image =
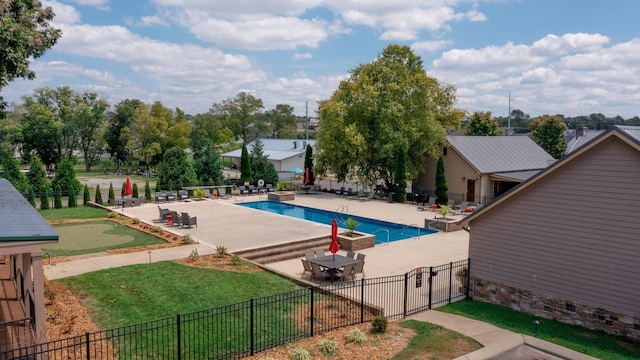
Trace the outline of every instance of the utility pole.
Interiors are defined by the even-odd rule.
[[[305,105],[306,113],[306,117],[305,134],[305,139],[308,140],[308,132],[309,124],[308,107],[308,101],[306,101]]]
[[[508,103],[508,121],[507,136],[510,136],[511,134],[510,126],[511,124],[511,92],[509,92]]]

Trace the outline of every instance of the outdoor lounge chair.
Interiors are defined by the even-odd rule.
[[[459,205],[459,208],[455,210],[452,211],[453,216],[454,215],[459,214],[459,215],[463,215],[465,211],[468,206],[468,202],[464,201]]]
[[[188,191],[186,190],[179,190],[178,192],[178,196],[179,200],[185,200],[189,198]]]
[[[361,201],[369,201],[373,199],[375,194],[375,192],[373,191],[369,191],[368,195],[359,199]]]
[[[211,192],[208,188],[205,188],[204,190],[204,194],[206,198],[215,199],[215,198]]]
[[[197,228],[197,217],[191,217],[188,215],[189,214],[184,212],[180,215],[182,215],[182,219],[181,217],[182,222],[181,227],[184,228],[185,226],[192,227],[194,224]]]
[[[303,269],[302,278],[304,278],[305,274],[306,273],[308,272],[312,278],[313,274],[313,271],[311,267],[311,263],[304,259],[301,259],[303,265]]]
[[[251,194],[257,194],[258,191],[257,190],[253,185],[249,185],[248,189],[248,193]]]
[[[154,198],[156,203],[161,202],[165,202],[166,200],[166,195],[164,193],[160,192],[155,192],[155,194]]]
[[[230,194],[229,196],[226,192],[226,189],[223,187],[217,189],[219,198],[226,199],[230,198]]]
[[[166,195],[166,200],[169,201],[175,201],[176,199],[176,197],[174,193],[172,192],[167,192]]]
[[[239,189],[240,195],[244,196],[245,195],[249,195],[249,190],[244,186],[240,186]]]
[[[432,207],[436,202],[436,197],[432,197],[429,197],[428,203],[422,205],[417,207],[417,209],[423,211],[427,210],[427,211],[432,209]]]
[[[266,191],[269,192],[274,192],[275,190],[275,189],[272,184],[266,184]]]
[[[462,216],[467,216],[471,214],[472,214],[477,211],[485,205],[483,204],[477,204],[473,210],[472,212],[463,212]]]
[[[357,194],[350,196],[347,197],[348,200],[355,200],[360,198],[364,196],[364,192],[361,190],[360,189],[357,193]]]
[[[338,196],[342,196],[346,193],[345,191],[345,187],[342,187],[338,190],[336,190],[336,195]]]

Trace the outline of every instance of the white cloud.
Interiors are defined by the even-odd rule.
[[[446,47],[452,44],[452,41],[448,40],[438,40],[434,41],[428,41],[416,42],[411,45],[412,49],[417,52],[434,52],[441,49]]]
[[[142,18],[141,16],[139,23],[136,25],[144,27],[149,27],[158,25],[163,26],[167,26],[169,25],[167,21],[163,19],[158,16],[143,16]]]
[[[51,7],[55,15],[54,20],[54,24],[59,23],[66,23],[71,24],[80,22],[81,18],[80,13],[72,6],[60,3],[56,1],[43,1],[43,6]]]
[[[293,57],[295,60],[308,59],[312,58],[312,54],[308,52],[304,53],[295,53]]]
[[[566,34],[560,37],[552,34],[545,36],[544,38],[533,43],[531,47],[532,53],[545,56],[560,55],[573,51],[597,49],[609,42],[608,38],[599,34],[592,34],[578,33],[576,34]]]
[[[109,10],[109,8],[108,4],[110,0],[71,0],[74,2],[79,4],[80,5],[88,6],[92,6],[97,8],[101,10]]]

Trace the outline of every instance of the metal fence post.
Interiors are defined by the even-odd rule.
[[[91,360],[90,340],[90,333],[88,332],[85,333],[86,351],[86,358],[87,360]]]
[[[468,258],[467,261],[467,277],[466,281],[467,281],[465,292],[465,296],[468,297],[469,297],[470,285],[470,273],[471,275],[470,269],[471,271],[470,264],[470,258]]]
[[[361,280],[361,297],[360,316],[360,322],[363,323],[364,321],[364,315],[365,287],[365,281],[364,276]]]
[[[250,301],[250,355],[253,356],[254,354],[254,343],[255,339],[254,338],[254,298],[251,298]]]
[[[404,288],[403,311],[403,318],[406,318],[407,316],[408,300],[408,273],[405,273],[404,276]]]
[[[428,309],[432,309],[432,301],[433,293],[432,288],[433,278],[432,273],[433,275],[433,266],[430,266],[429,269],[429,290],[428,305]]]
[[[181,353],[182,345],[181,340],[182,342],[181,335],[181,318],[180,313],[176,314],[177,328],[177,359],[180,360],[182,355]]]
[[[453,279],[453,264],[454,263],[450,262],[449,267],[449,291],[448,304],[451,304],[452,294],[452,290],[453,282],[452,277]]]
[[[310,336],[313,337],[314,335],[314,287],[310,287]]]

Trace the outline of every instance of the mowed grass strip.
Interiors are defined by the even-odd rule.
[[[246,273],[239,273],[192,267],[171,261],[129,266],[99,271],[68,278],[57,280],[69,286],[81,299],[88,308],[94,320],[102,330],[175,315],[206,309],[288,291],[298,288],[295,284],[265,271]]]
[[[412,320],[407,320],[400,323],[401,326],[408,328],[413,329],[416,333],[407,346],[407,347],[393,357],[392,360],[429,359],[452,359],[482,348],[482,345],[473,339],[456,332],[449,330],[434,324]]]
[[[508,330],[532,336],[536,336],[536,327],[534,321],[539,321],[537,336],[539,338],[591,356],[606,360],[633,360],[640,359],[640,343],[629,340],[625,338],[608,335],[603,332],[589,330],[582,327],[565,324],[560,322],[518,312],[505,307],[478,301],[465,300],[438,308],[436,310],[460,315],[489,323]]]
[[[52,221],[61,221],[75,219],[81,219],[104,218],[108,217],[108,211],[104,209],[87,206],[79,205],[81,206],[70,208],[52,209],[42,210],[38,210],[41,215],[47,220]]]
[[[45,253],[50,253],[52,257],[61,256],[69,256],[100,252],[109,250],[129,247],[153,245],[158,244],[164,244],[165,241],[157,237],[128,227],[113,221],[103,221],[95,221],[54,225],[53,227],[60,236],[58,245],[43,249]]]

